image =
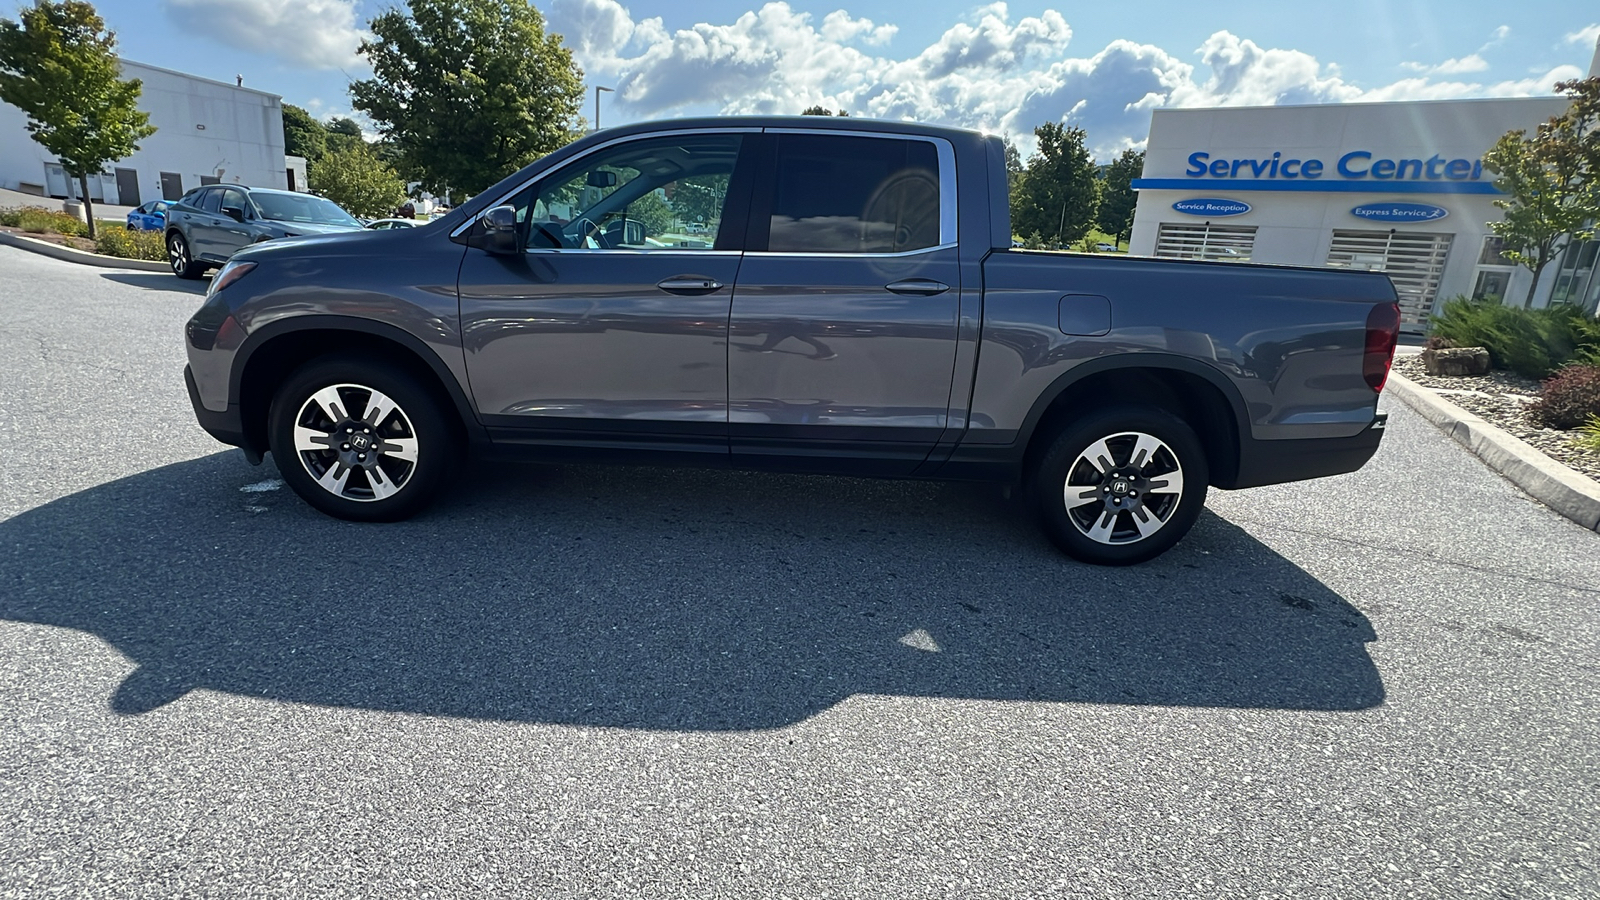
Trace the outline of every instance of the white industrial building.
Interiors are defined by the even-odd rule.
[[[1531,272],[1506,260],[1487,223],[1503,219],[1492,175],[1483,171],[1481,157],[1508,130],[1530,131],[1568,108],[1564,97],[1544,97],[1241,108],[1155,110],[1151,127],[1130,244],[1130,253],[1156,256],[1367,269],[1388,273],[1399,292],[1406,329],[1417,331],[1440,303],[1456,296],[1503,298],[1520,306],[1532,282]],[[1599,241],[1574,245],[1544,269],[1532,304],[1570,303],[1594,312],[1600,301]]]
[[[140,149],[129,157],[109,164],[104,175],[89,180],[91,200],[132,207],[150,199],[175,199],[200,184],[235,183],[258,187],[306,189],[303,178],[291,185],[285,161],[281,96],[131,61],[122,60],[122,77],[143,82],[138,105],[158,131],[139,142]],[[26,131],[27,116],[14,106],[0,102],[0,188],[47,197],[66,198],[78,196],[78,185],[70,182],[56,159]]]

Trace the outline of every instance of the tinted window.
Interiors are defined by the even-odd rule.
[[[240,209],[242,212],[246,207],[246,202],[245,195],[240,191],[233,189],[228,189],[221,192],[222,196],[220,203],[220,207],[232,207]]]
[[[218,190],[210,190],[204,192],[199,199],[199,205],[202,210],[212,213],[218,213],[220,209],[220,199],[222,192]]]
[[[528,223],[528,246],[533,249],[552,249],[707,250],[715,248],[731,176],[742,144],[739,134],[695,134],[631,142],[596,152],[546,178],[516,202],[519,219]]]
[[[936,246],[939,242],[940,202],[936,146],[927,141],[846,136],[785,134],[779,137],[776,181],[768,249],[781,252],[856,253],[902,252]]]
[[[188,206],[197,206],[201,198],[203,191],[199,189],[189,191],[176,201]]]

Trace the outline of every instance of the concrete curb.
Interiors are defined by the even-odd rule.
[[[1555,461],[1534,447],[1400,375],[1391,372],[1386,389],[1452,437],[1525,492],[1565,517],[1591,530],[1600,529],[1600,484]]]
[[[10,246],[66,261],[103,268],[122,269],[151,272],[171,272],[170,266],[165,262],[108,257],[8,232],[0,232],[0,245]]]

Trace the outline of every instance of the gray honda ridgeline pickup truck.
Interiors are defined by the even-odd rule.
[[[472,454],[553,460],[676,463],[868,476],[989,480],[1020,485],[1054,543],[1075,558],[1104,565],[1142,562],[1173,546],[1195,523],[1209,486],[1235,489],[1355,471],[1377,451],[1386,418],[1375,411],[1398,333],[1396,294],[1384,275],[1264,266],[1014,251],[1001,140],[967,131],[912,124],[812,117],[678,120],[603,130],[543,158],[438,220],[414,229],[281,239],[242,249],[215,275],[203,306],[187,324],[187,386],[201,426],[258,464],[269,449],[284,480],[311,506],[346,520],[398,520],[420,511]]]

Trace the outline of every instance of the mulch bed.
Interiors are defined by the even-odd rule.
[[[40,233],[26,232],[19,228],[14,227],[0,226],[0,231],[11,233],[92,253],[97,251],[95,242],[87,238],[65,235],[52,232]]]
[[[1574,444],[1577,433],[1533,426],[1526,418],[1524,409],[1540,395],[1541,382],[1496,369],[1481,377],[1449,377],[1428,375],[1419,356],[1402,356],[1395,359],[1393,370],[1419,385],[1439,392],[1442,397],[1535,447],[1550,457],[1591,478],[1600,481],[1600,454]]]

